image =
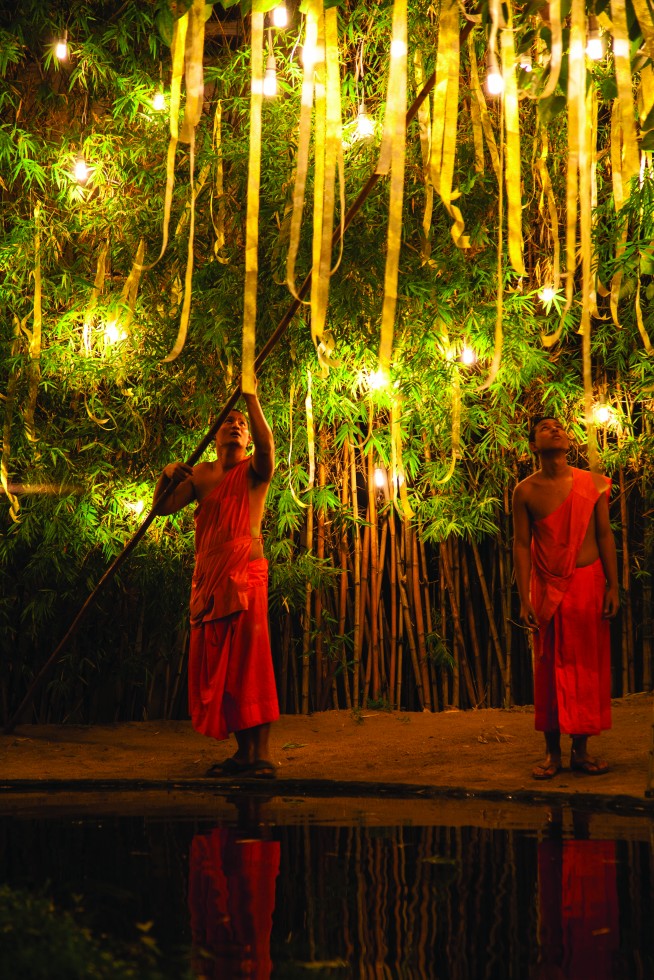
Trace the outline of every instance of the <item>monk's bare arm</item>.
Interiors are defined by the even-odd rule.
[[[168,496],[165,501],[156,511],[163,516],[175,513],[197,498],[193,481],[193,468],[184,463],[179,462],[168,464],[164,469],[158,481],[154,494],[154,504],[171,482],[175,483],[175,488]]]
[[[267,485],[272,478],[274,471],[274,444],[272,432],[264,416],[260,403],[256,394],[243,394],[247,409],[250,431],[254,447],[254,452],[251,459],[251,466],[258,479]]]
[[[608,618],[614,617],[619,610],[619,597],[616,549],[614,536],[610,525],[608,501],[606,493],[602,493],[595,507],[595,530],[598,549],[607,583],[604,598],[603,615]]]
[[[523,483],[516,487],[513,497],[513,516],[514,538],[513,550],[515,577],[520,599],[520,618],[523,624],[530,629],[538,629],[538,620],[530,599],[531,553],[531,520],[527,504],[528,493]]]

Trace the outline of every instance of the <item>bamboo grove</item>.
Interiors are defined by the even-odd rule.
[[[535,465],[527,446],[528,419],[540,411],[564,418],[576,440],[572,463],[602,467],[613,480],[612,518],[619,550],[622,610],[613,634],[615,696],[652,686],[652,355],[654,187],[654,22],[647,2],[465,5],[423,0],[295,4],[286,28],[273,27],[270,1],[251,5],[153,2],[2,2],[0,6],[0,280],[2,448],[1,624],[3,713],[8,716],[103,571],[136,528],[163,465],[189,454],[236,383],[252,384],[253,356],[284,315],[303,277],[312,272],[311,295],[258,378],[260,397],[274,430],[278,462],[264,531],[271,572],[270,623],[282,711],[375,707],[414,710],[530,703],[531,654],[518,617],[510,554],[512,489]],[[157,520],[72,643],[29,717],[81,721],[184,716],[187,601],[193,557],[191,513]],[[338,247],[332,248],[332,231],[375,171],[379,174]],[[598,27],[604,47],[598,61],[584,55],[585,41]],[[299,56],[310,37],[326,55],[323,67]],[[406,113],[434,72],[435,84],[405,127]],[[276,72],[277,96],[263,96],[264,66]],[[489,96],[485,83],[498,68],[504,93]],[[69,54],[59,61],[53,45],[64,35]]]

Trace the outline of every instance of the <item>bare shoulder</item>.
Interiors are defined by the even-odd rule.
[[[591,471],[591,475],[596,488],[599,493],[603,493],[608,490],[611,484],[610,479],[603,475],[603,474]]]
[[[535,488],[538,484],[538,474],[536,473],[527,477],[517,484],[514,490],[513,498],[516,503],[524,502],[529,499]]]

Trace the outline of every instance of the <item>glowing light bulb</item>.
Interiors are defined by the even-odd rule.
[[[288,12],[285,4],[281,4],[273,9],[272,16],[273,25],[277,28],[285,28],[288,24]]]
[[[406,54],[407,50],[406,44],[400,40],[396,40],[391,43],[390,54],[392,55],[390,56],[395,58],[400,57]]]
[[[389,380],[387,373],[381,368],[373,372],[369,372],[366,379],[368,386],[371,391],[376,390],[380,390],[388,386]]]
[[[379,489],[383,488],[385,484],[386,479],[384,470],[380,467],[376,467],[374,471],[374,480],[375,486]]]
[[[486,86],[489,95],[496,96],[502,94],[504,90],[504,79],[497,63],[494,53],[490,49],[488,53],[487,64]]]
[[[545,304],[551,303],[554,298],[556,294],[555,289],[551,286],[545,286],[539,291],[538,295],[539,299]]]
[[[359,107],[357,119],[356,132],[356,139],[361,140],[369,139],[374,135],[375,129],[375,123],[371,116],[367,113],[364,100]]]
[[[588,19],[588,29],[586,53],[590,60],[601,60],[604,56],[604,44],[600,33],[598,21],[595,15],[590,15]]]
[[[468,345],[464,345],[461,354],[460,359],[462,364],[469,366],[474,365],[477,361],[477,355],[474,349]]]
[[[613,51],[615,56],[625,58],[629,56],[629,42],[623,38],[614,38],[613,45]]]
[[[268,57],[266,70],[263,82],[263,95],[269,98],[274,98],[277,94],[278,89],[277,82],[276,65],[274,55],[271,53]]]
[[[519,66],[523,71],[527,72],[531,72],[533,67],[532,62],[532,57],[530,52],[522,52],[519,57]]]
[[[141,514],[145,507],[145,502],[140,499],[133,501],[125,501],[124,504],[125,509],[130,512],[137,516]]]
[[[104,335],[106,343],[111,345],[117,343],[126,339],[127,335],[117,324],[115,321],[111,321],[106,326]]]
[[[593,408],[593,419],[596,424],[604,426],[612,424],[615,422],[615,409],[610,405],[603,401],[599,401]]]
[[[57,41],[55,48],[55,54],[58,59],[62,61],[68,59],[68,48],[67,41],[64,39]]]
[[[152,104],[154,110],[159,111],[164,110],[166,106],[165,97],[163,91],[159,90],[154,95]]]
[[[75,162],[73,171],[74,177],[79,184],[85,184],[89,176],[89,170],[83,156],[79,156]]]

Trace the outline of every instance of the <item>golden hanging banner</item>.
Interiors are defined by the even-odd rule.
[[[472,34],[468,36],[468,49],[470,64],[470,84],[474,98],[472,101],[478,108],[483,134],[486,140],[493,168],[498,182],[501,178],[499,155],[492,123],[483,91],[480,82],[477,62]]]
[[[259,201],[260,187],[263,83],[263,53],[264,13],[253,10],[252,14],[250,132],[246,228],[244,305],[242,343],[242,376],[241,391],[246,394],[256,394],[256,381],[254,372],[256,333],[258,264]]]
[[[407,86],[407,0],[395,0],[393,10],[391,54],[384,132],[377,173],[391,172],[388,227],[379,359],[380,369],[387,374],[390,367],[392,357],[394,325],[396,311],[402,227],[402,213],[404,189]]]
[[[398,492],[402,514],[409,521],[414,515],[408,497],[403,461],[402,440],[400,418],[400,400],[393,396],[391,407],[391,468],[393,485],[396,489],[396,500]]]
[[[502,62],[502,72],[504,83],[504,110],[506,145],[506,160],[505,169],[507,212],[508,244],[509,257],[514,270],[520,277],[525,275],[523,252],[522,217],[522,193],[520,157],[520,140],[515,48],[513,34],[512,6],[509,0],[505,5],[508,12],[507,28],[501,31],[500,39]]]
[[[205,0],[194,0],[188,12],[188,27],[185,50],[185,77],[186,99],[183,121],[179,136],[181,142],[190,143],[202,113],[204,94],[203,65],[205,22]]]
[[[224,185],[224,170],[222,150],[222,102],[219,98],[216,104],[212,140],[212,144],[215,161],[215,180],[211,195],[210,211],[215,237],[213,249],[216,260],[222,264],[228,264],[230,259],[220,254],[225,244],[225,208]],[[216,210],[214,214],[214,199],[217,203]]]
[[[190,206],[189,233],[186,268],[184,284],[184,296],[177,338],[171,351],[163,359],[163,363],[169,363],[178,357],[185,343],[189,325],[192,290],[192,279],[194,259],[195,203],[196,193],[194,179],[195,151],[195,133],[193,130],[191,137],[189,156],[190,182]]]
[[[429,96],[423,100],[418,111],[419,131],[423,171],[425,186],[425,206],[422,223],[423,237],[421,256],[423,263],[428,260],[430,249],[430,238],[433,209],[433,188],[430,173],[431,137],[431,117]],[[425,80],[424,76],[423,57],[421,48],[417,47],[414,56],[414,66],[415,86],[418,93],[422,90]]]

